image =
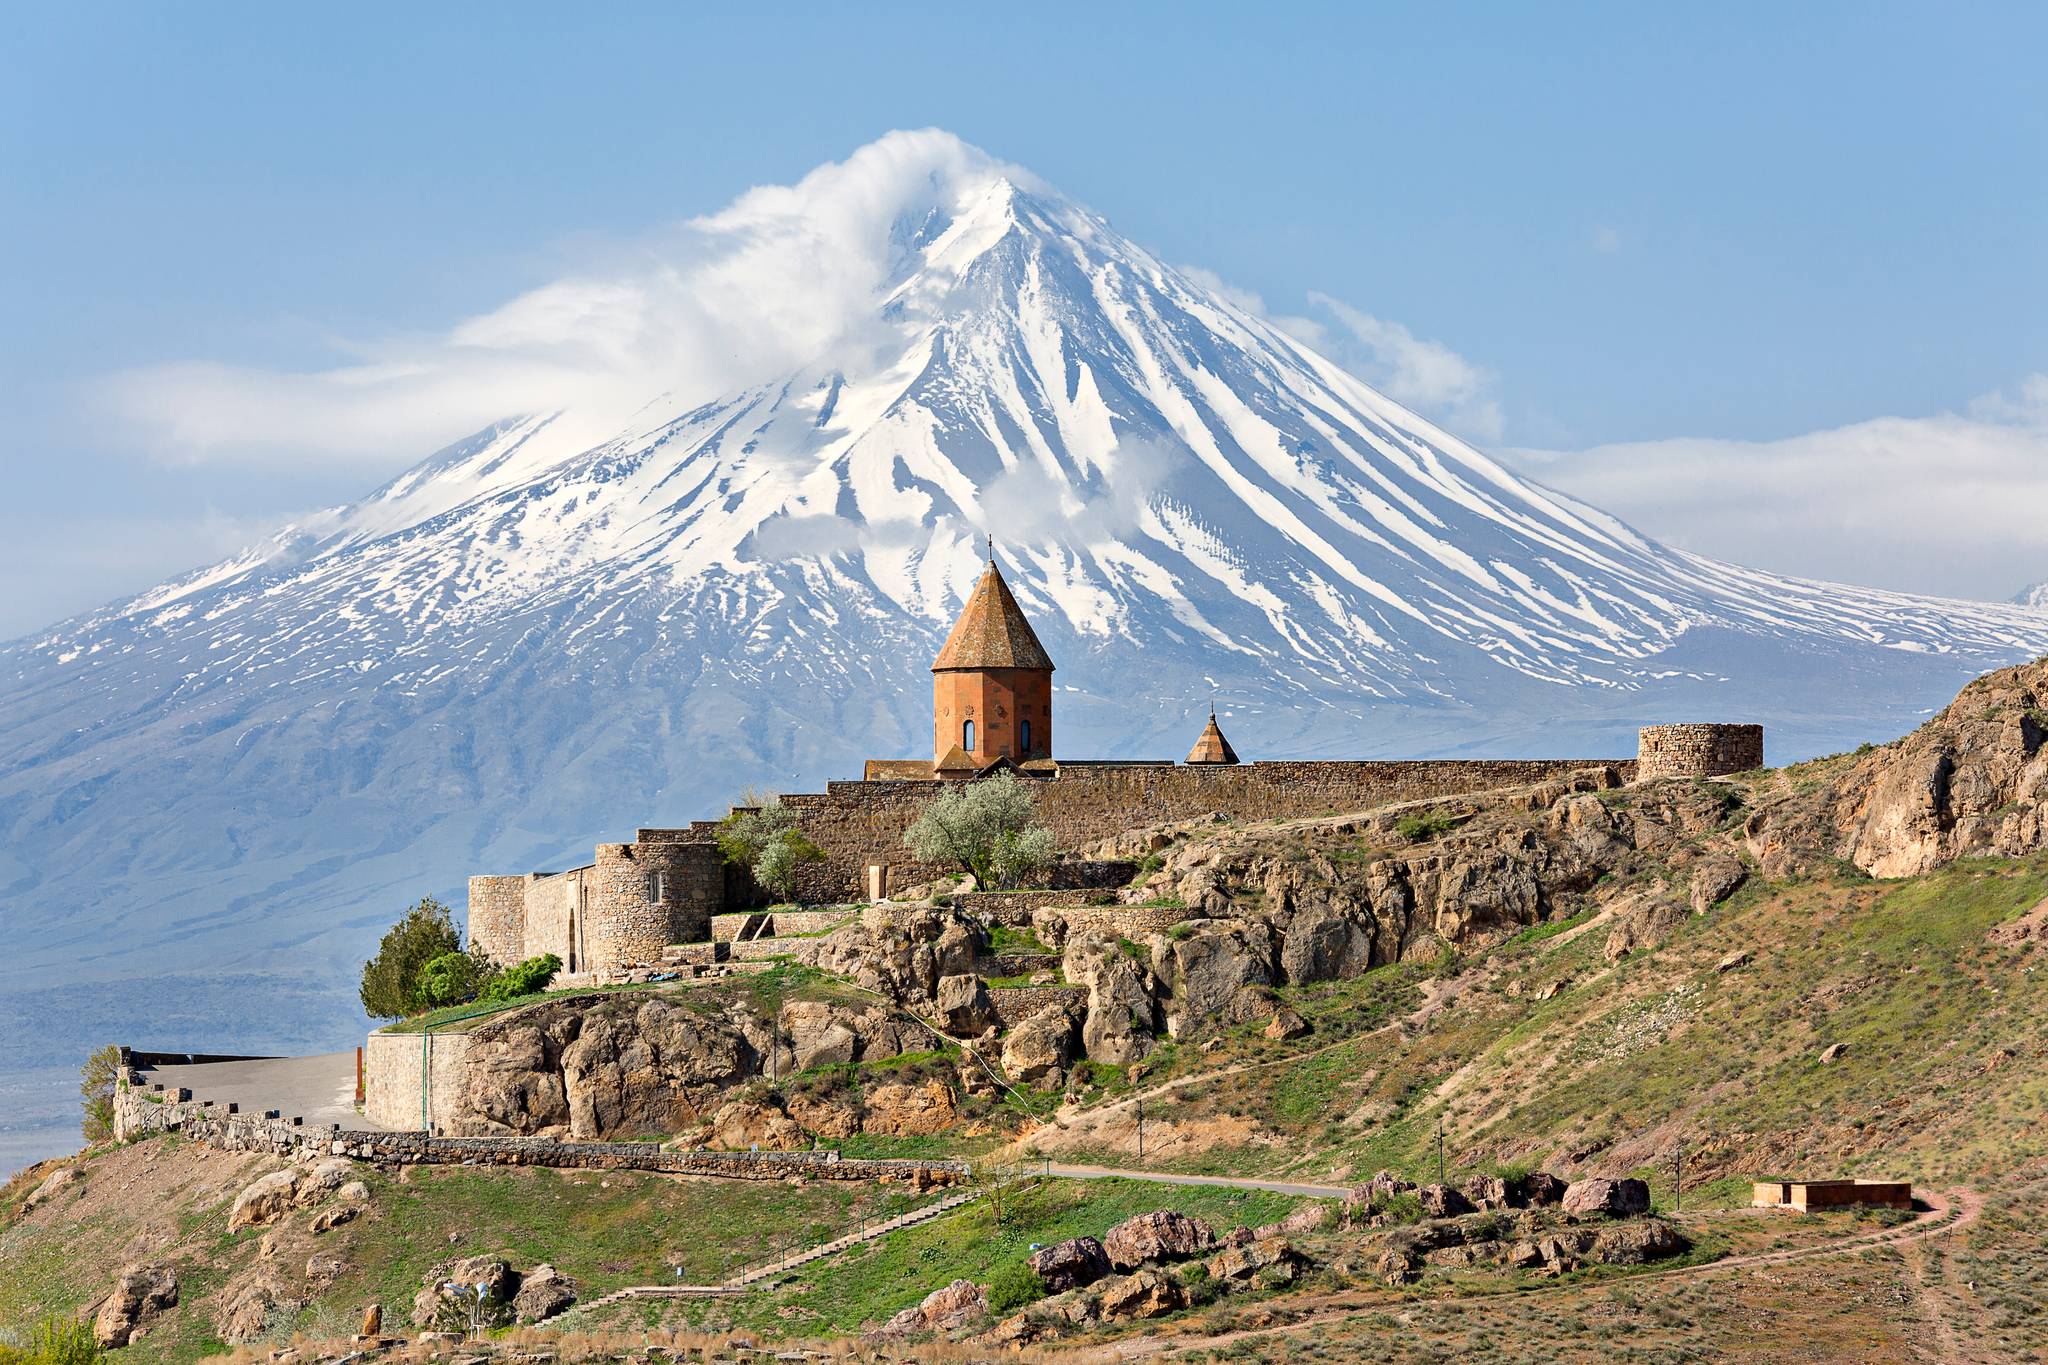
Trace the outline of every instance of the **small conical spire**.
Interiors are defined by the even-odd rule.
[[[1188,765],[1226,765],[1239,763],[1238,756],[1221,731],[1215,713],[1212,700],[1208,723],[1185,761]]]

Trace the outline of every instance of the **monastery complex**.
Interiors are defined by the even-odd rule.
[[[1609,767],[1622,782],[1682,775],[1714,776],[1763,766],[1763,734],[1759,725],[1691,724],[1646,727],[1636,757],[1529,760],[1287,760],[1242,762],[1212,714],[1184,761],[1055,759],[1052,662],[991,556],[933,665],[933,744],[930,758],[869,759],[860,780],[830,782],[824,792],[780,797],[827,859],[806,869],[800,900],[820,904],[880,900],[947,870],[915,863],[904,844],[904,832],[942,786],[1010,771],[1035,784],[1037,814],[1067,858],[1053,866],[1050,895],[1121,886],[1135,870],[1131,864],[1080,861],[1071,852],[1109,836],[1155,824],[1217,816],[1246,819],[1307,817],[1534,783],[1576,770]],[[721,959],[733,927],[714,918],[758,907],[761,896],[744,869],[727,869],[714,842],[719,822],[706,820],[678,828],[640,828],[632,842],[599,844],[589,865],[565,871],[476,876],[469,882],[469,928],[472,941],[501,964],[553,952],[571,977],[601,978]]]

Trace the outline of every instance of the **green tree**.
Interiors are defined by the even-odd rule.
[[[720,823],[716,843],[723,859],[728,864],[753,868],[765,850],[798,824],[796,814],[772,796],[750,807],[735,806]]]
[[[420,993],[421,969],[438,957],[462,951],[462,941],[448,908],[429,897],[413,905],[382,939],[377,954],[364,965],[359,996],[366,1012],[373,1018],[397,1018],[417,1014],[429,1006]]]
[[[82,1067],[80,1089],[83,1111],[82,1134],[90,1144],[106,1141],[114,1136],[113,1118],[114,1096],[120,1065],[119,1047],[108,1045],[91,1053]]]
[[[785,828],[766,844],[753,861],[752,868],[756,881],[780,901],[795,900],[802,866],[826,861],[826,854],[798,829]]]
[[[426,1007],[438,1007],[462,1003],[475,999],[483,981],[492,974],[488,964],[470,952],[447,952],[432,959],[421,967],[415,983],[417,997]]]
[[[992,777],[950,788],[936,797],[905,833],[905,843],[921,861],[954,864],[973,875],[980,889],[1016,887],[1051,862],[1054,848],[1051,832],[1036,823],[1034,798],[1027,783],[1006,770]]]

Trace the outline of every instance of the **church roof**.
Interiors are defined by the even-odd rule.
[[[1189,764],[1214,764],[1225,765],[1239,763],[1239,758],[1227,739],[1222,733],[1212,710],[1205,728],[1185,761]]]
[[[973,759],[956,743],[931,767],[934,774],[945,772],[975,772],[977,766]]]
[[[933,666],[931,671],[1010,668],[1052,671],[1054,666],[992,559],[982,577],[978,580]]]

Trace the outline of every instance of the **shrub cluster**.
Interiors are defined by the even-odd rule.
[[[477,1000],[501,1002],[543,992],[563,966],[558,956],[548,953],[500,970],[473,946],[465,949],[448,908],[430,897],[417,902],[384,936],[375,955],[364,966],[359,996],[367,1013],[374,1018],[405,1018],[433,1009]]]

